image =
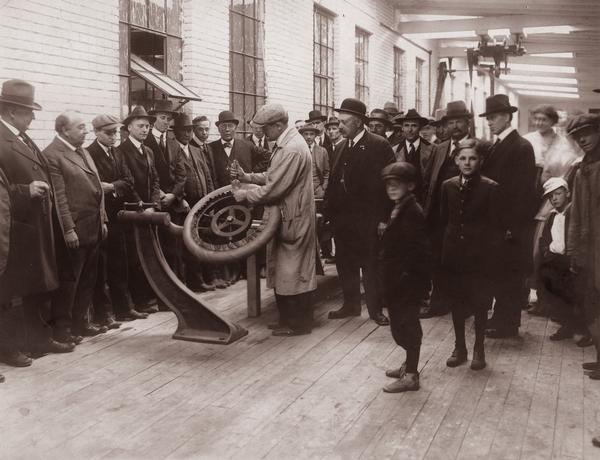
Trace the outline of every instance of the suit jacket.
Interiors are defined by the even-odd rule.
[[[440,197],[435,195],[440,193],[441,189],[441,183],[446,179],[440,179],[440,174],[445,163],[448,158],[452,148],[452,141],[450,139],[437,144],[432,144],[432,147],[428,162],[424,170],[423,179],[424,191],[423,206],[426,217],[433,213],[439,213],[439,209],[432,209],[434,202],[438,201]],[[457,176],[460,173],[455,165],[452,169],[456,169]]]
[[[214,163],[214,155],[211,147],[209,143],[205,143],[206,151],[203,150],[201,143],[198,142],[194,136],[190,142],[191,146],[198,148],[201,152],[205,160],[205,163],[209,166],[211,177],[213,184],[216,189],[216,173]]]
[[[420,163],[420,173],[423,174],[426,168],[434,146],[425,139],[421,137],[419,147],[417,150],[417,154],[419,155]],[[396,161],[407,161],[406,143],[404,139],[402,144],[400,144],[396,152]]]
[[[189,156],[188,158],[181,149],[181,153],[184,159],[184,164],[186,171],[186,179],[184,191],[184,195],[186,200],[190,206],[194,206],[197,202],[207,194],[214,190],[214,186],[210,170],[205,158],[200,149],[188,144]]]
[[[349,149],[347,138],[341,143],[332,170],[329,183],[324,198],[324,209],[327,220],[331,220],[335,230],[337,220],[343,228],[351,223],[362,230],[353,235],[359,237],[375,237],[375,230],[378,223],[387,221],[391,202],[387,197],[380,171],[387,165],[394,162],[394,155],[390,145],[383,137],[365,131],[364,135],[353,147]],[[346,231],[352,230],[346,227]]]
[[[323,198],[328,185],[330,173],[329,158],[327,151],[324,148],[314,144],[311,152],[312,156],[313,182],[315,198]]]
[[[221,139],[214,141],[209,144],[213,153],[215,172],[216,189],[231,184],[230,175],[228,170],[233,160],[237,160],[245,172],[263,172],[266,168],[265,158],[253,144],[245,139],[236,138],[233,145],[230,157],[225,153]]]
[[[86,148],[94,162],[101,181],[111,183],[114,187],[114,192],[105,193],[105,207],[109,221],[116,222],[117,212],[123,208],[123,204],[131,194],[133,187],[133,177],[121,153],[115,148],[111,148],[111,153],[107,155],[103,147],[99,145],[98,139],[96,140]]]
[[[286,134],[275,149],[267,172],[250,174],[251,182],[261,186],[247,191],[247,202],[257,205],[277,205],[281,213],[282,222],[276,235],[267,248],[267,286],[274,288],[276,293],[282,295],[294,295],[312,291],[317,288],[316,275],[316,215],[312,184],[312,175],[311,156],[307,143],[293,126]]]
[[[476,273],[488,273],[496,262],[496,253],[502,237],[502,232],[500,226],[498,184],[487,177],[476,175],[466,185],[461,185],[461,176],[457,176],[447,180],[442,184],[441,193],[441,225],[445,230],[443,243],[442,260],[443,267],[453,273],[461,272]]]
[[[8,266],[4,279],[13,289],[14,295],[26,295],[51,291],[57,288],[59,284],[56,261],[56,250],[54,234],[53,220],[56,216],[53,184],[49,173],[47,160],[38,148],[34,152],[8,129],[4,124],[0,121],[0,167],[4,172],[14,197],[20,201],[19,206],[13,206],[13,209],[20,209],[18,214],[12,213],[12,225],[10,245]],[[52,191],[44,198],[31,199],[28,185],[33,181],[44,181],[50,185]],[[12,259],[18,263],[12,264]]]
[[[59,223],[64,236],[71,230],[75,231],[78,237],[80,247],[92,246],[98,244],[101,239],[101,231],[103,223],[108,222],[104,208],[104,197],[97,170],[91,157],[85,149],[81,149],[83,156],[72,150],[56,136],[43,152],[48,160],[50,173],[55,187]]]
[[[185,169],[178,144],[173,135],[169,133],[165,133],[165,151],[163,152],[151,131],[143,144],[147,146],[152,150],[155,161],[155,168],[159,176],[160,189],[165,193],[173,193],[179,200],[183,195],[186,177],[185,174]]]
[[[533,220],[539,200],[538,193],[536,189],[536,171],[534,151],[530,143],[522,137],[515,129],[505,139],[494,146],[482,166],[482,174],[493,180],[499,184],[501,225],[504,231],[509,230],[514,238],[503,243],[504,250],[500,250],[499,264],[504,264],[505,268],[509,268],[528,271],[532,269],[533,239]]]
[[[149,147],[142,145],[144,152],[144,156],[140,153],[129,138],[119,145],[117,149],[119,153],[124,159],[133,177],[133,188],[131,194],[132,201],[152,202],[158,207],[160,203],[160,188],[158,175],[155,167],[153,153]]]

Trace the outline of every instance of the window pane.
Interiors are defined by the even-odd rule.
[[[243,116],[244,106],[244,96],[241,94],[233,93],[232,98],[232,103],[231,110],[238,119],[241,120]]]
[[[255,101],[253,96],[245,96],[245,105],[243,123],[239,123],[243,126],[244,131],[248,130],[247,124],[246,122],[252,119],[256,111]]]
[[[166,74],[175,80],[180,81],[182,80],[182,70],[181,66],[182,60],[182,40],[178,38],[167,36],[167,43],[166,41],[167,49]]]
[[[182,0],[166,0],[167,31],[168,34],[175,35],[181,38],[181,22]]]
[[[120,111],[121,119],[125,118],[129,112],[129,77],[125,76],[119,77],[120,95]]]
[[[244,21],[244,51],[246,54],[255,55],[255,22],[253,19],[245,18]]]
[[[233,53],[231,63],[231,71],[233,91],[243,92],[244,88],[244,67],[243,56],[238,54]]]
[[[123,75],[129,75],[129,26],[125,24],[119,24],[119,73]]]
[[[321,74],[325,75],[329,75],[329,71],[327,65],[328,65],[327,54],[327,48],[323,46],[322,46],[320,51],[321,57]]]
[[[328,19],[328,32],[327,43],[329,47],[333,47],[334,41],[333,33],[334,31],[334,24],[333,19],[329,18]]]
[[[264,17],[265,5],[264,0],[255,0],[256,8],[256,18],[260,21],[264,21]]]
[[[231,35],[231,49],[234,51],[243,52],[244,49],[243,44],[244,35],[243,34],[243,17],[237,14],[231,14]]]
[[[322,79],[321,80],[321,104],[326,105],[328,104],[328,95],[329,97],[328,90],[328,79],[324,78]]]
[[[129,2],[129,0],[119,0],[119,20],[124,22],[128,22]]]
[[[327,29],[328,25],[326,17],[322,17],[321,24],[320,42],[323,44],[327,44]]]
[[[146,0],[130,0],[130,20],[131,24],[139,25],[147,28],[148,20],[146,5]]]
[[[314,86],[314,101],[318,104],[320,103],[321,99],[321,90],[320,79],[319,77],[315,77]]]
[[[314,42],[319,43],[320,43],[320,37],[319,33],[320,29],[320,24],[321,18],[319,14],[315,12],[314,19],[313,34],[313,38]]]
[[[262,22],[257,22],[259,23],[255,23],[256,35],[256,48],[255,52],[257,57],[262,58],[263,58],[264,40],[264,27]]]
[[[165,32],[165,0],[149,0],[149,28],[156,31]]]
[[[254,94],[256,89],[255,87],[256,83],[256,75],[254,62],[254,58],[248,57],[244,57],[244,90],[245,92]]]
[[[320,74],[321,72],[321,65],[320,56],[319,45],[315,45],[314,54],[314,73]]]
[[[334,62],[333,58],[334,54],[332,49],[328,49],[328,76],[333,77],[334,73]]]
[[[244,1],[242,0],[232,0],[231,3],[231,9],[238,12],[243,13],[244,13]]]
[[[264,62],[261,60],[256,60],[256,93],[260,95],[265,95],[265,81]]]

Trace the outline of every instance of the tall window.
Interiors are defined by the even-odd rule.
[[[314,60],[314,109],[319,110],[324,114],[333,114],[334,105],[333,94],[333,58],[334,54],[333,41],[333,18],[328,14],[316,8],[314,14],[313,50]]]
[[[398,47],[394,47],[394,91],[393,98],[398,110],[403,111],[403,94],[404,76],[405,72],[404,67],[404,51]]]
[[[240,121],[240,134],[250,133],[251,129],[247,122],[251,120],[257,109],[265,104],[264,40],[264,0],[231,0],[230,5],[230,107],[232,111]]]
[[[368,81],[368,46],[369,34],[361,29],[356,28],[355,35],[355,97],[368,105],[369,92]]]
[[[182,0],[120,0],[119,30],[120,34],[120,88],[122,112],[126,114],[131,106],[142,105],[148,109],[153,106],[156,100],[166,98],[166,94],[130,72],[131,55],[137,56],[159,71],[178,81],[182,80],[181,66],[182,60],[182,39],[181,10]]]
[[[419,113],[423,113],[423,76],[424,60],[417,58],[416,57],[415,79],[415,107]]]

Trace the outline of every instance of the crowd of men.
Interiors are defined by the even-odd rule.
[[[597,118],[581,115],[570,122],[569,133],[586,155],[562,162],[560,171],[545,166],[544,158],[555,139],[540,127],[541,147],[534,146],[511,126],[516,109],[502,93],[488,98],[483,114],[496,141],[490,146],[473,139],[473,115],[463,101],[453,101],[433,120],[412,109],[401,113],[391,102],[368,113],[363,101],[347,98],[329,119],[317,109],[291,127],[284,107],[270,105],[258,111],[250,124],[254,133],[246,138],[235,135],[240,121],[227,109],[217,116],[218,139],[209,143],[210,119],[175,111],[169,100],[160,100],[149,112],[137,105],[123,121],[109,114],[100,114],[92,120],[95,140],[84,148],[88,131],[81,113],[66,110],[55,119],[56,137],[42,152],[26,133],[40,106],[34,100],[34,87],[21,79],[4,82],[0,96],[0,198],[3,225],[0,234],[0,360],[14,366],[29,366],[36,355],[71,352],[83,339],[121,326],[121,322],[144,318],[162,308],[138,261],[132,230],[116,218],[126,202],[153,203],[156,208],[169,213],[173,222],[181,224],[191,207],[210,192],[231,183],[232,177],[260,185],[256,192],[235,191],[236,199],[254,204],[279,204],[283,222],[275,242],[276,258],[267,253],[267,276],[275,290],[280,317],[272,333],[283,336],[311,333],[312,325],[310,294],[315,288],[315,203],[329,232],[320,232],[319,252],[327,262],[335,262],[343,296],[342,308],[329,312],[330,320],[361,315],[361,282],[369,317],[381,326],[391,324],[383,309],[390,311],[382,270],[382,241],[391,239],[385,230],[398,212],[386,189],[385,178],[403,180],[410,175],[410,192],[424,217],[425,233],[431,248],[431,274],[415,301],[418,306],[417,319],[447,314],[458,282],[448,272],[447,241],[444,184],[466,174],[456,156],[464,149],[481,152],[480,174],[496,187],[495,220],[501,235],[494,246],[482,245],[480,228],[473,232],[472,212],[462,199],[455,223],[461,250],[452,257],[467,259],[485,249],[493,261],[482,309],[494,309],[489,321],[475,320],[489,339],[518,336],[522,311],[528,307],[531,281],[544,280],[537,286],[541,303],[557,290],[547,286],[548,268],[537,255],[552,195],[557,189],[576,190],[570,224],[554,219],[568,229],[562,245],[549,246],[547,227],[545,245],[566,257],[569,273],[585,274],[581,299],[569,298],[558,339],[571,337],[576,331],[572,320],[578,307],[585,312],[584,340],[600,348],[597,259],[599,235],[595,205],[600,147]],[[244,275],[240,265],[206,266],[192,259],[177,238],[165,231],[158,234],[170,268],[192,289],[198,292],[225,288]],[[466,362],[466,350],[457,338],[457,347],[448,365]],[[555,109],[545,106],[536,112],[551,120],[550,129],[558,120]],[[545,186],[548,179],[564,178],[566,186]],[[600,378],[598,363],[586,363],[594,378]],[[547,210],[538,229],[535,224],[543,205]],[[410,165],[390,171],[388,165]]]

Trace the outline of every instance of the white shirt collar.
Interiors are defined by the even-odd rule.
[[[499,134],[498,133],[497,138],[501,141],[503,141],[511,132],[515,130],[515,128],[511,126],[509,126],[503,131]]]
[[[129,136],[129,140],[131,141],[138,151],[139,152],[142,145],[142,143],[133,137],[131,136]]]
[[[258,142],[262,142],[263,147],[264,146],[266,142],[266,139],[264,135],[263,138],[259,138],[253,134],[252,137],[252,139],[253,143],[257,144]]]
[[[75,147],[70,143],[62,137],[59,135],[55,136],[66,145],[70,150],[75,151],[78,149]]]
[[[0,120],[15,136],[19,137],[20,131],[15,127],[7,122],[1,118],[0,117]]]
[[[110,156],[109,152],[109,148],[103,144],[98,140],[97,141],[98,144],[108,157],[109,156]]]
[[[364,127],[352,140],[352,144],[353,146],[357,144],[362,138],[364,135],[366,131],[366,130]]]
[[[178,143],[180,146],[180,147],[189,159],[190,154],[189,151],[189,144],[183,144],[178,141]]]
[[[412,142],[413,147],[414,145],[415,150],[418,150],[421,140],[420,135],[416,140]],[[406,140],[406,147],[407,151],[409,151],[411,143],[410,141]]]
[[[165,140],[166,138],[166,133],[164,133],[160,131],[155,127],[153,125],[152,132],[153,135],[157,140],[160,139],[161,135],[165,135]]]

